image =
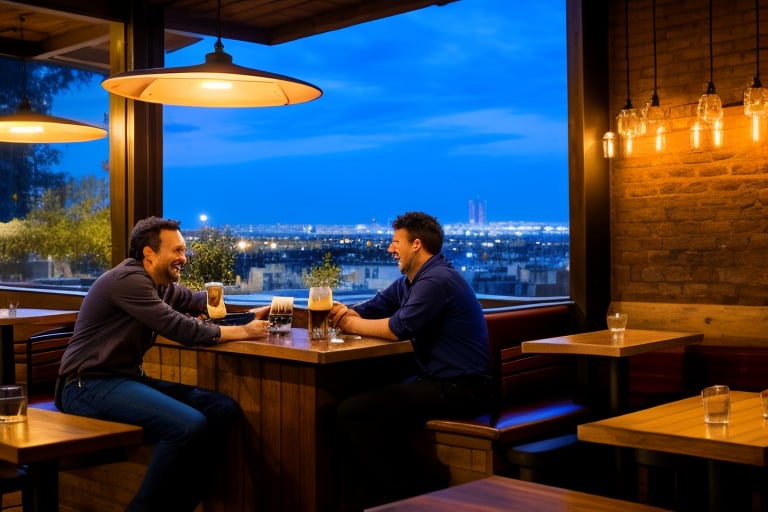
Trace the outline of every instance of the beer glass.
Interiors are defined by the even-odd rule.
[[[223,296],[223,284],[219,282],[210,282],[205,283],[205,287],[207,295],[207,311],[210,319],[220,319],[226,317],[226,308]]]
[[[273,296],[268,319],[269,324],[268,331],[273,334],[282,334],[289,333],[292,327],[293,307],[294,297],[283,297]]]
[[[332,289],[328,286],[323,286],[319,287],[312,287],[309,289],[308,310],[308,328],[310,341],[330,341],[329,331],[328,318],[333,304],[332,297]]]

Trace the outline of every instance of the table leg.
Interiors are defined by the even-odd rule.
[[[628,413],[630,408],[629,397],[629,359],[625,357],[616,357],[609,360],[609,374],[610,409],[611,413],[615,415]]]
[[[5,384],[15,384],[15,379],[14,343],[14,332],[13,325],[0,325],[0,383]]]
[[[28,475],[31,481],[32,493],[32,505],[29,509],[35,512],[58,512],[58,498],[59,494],[58,477],[58,462],[55,460],[51,461],[42,461],[28,464]],[[27,510],[26,503],[23,509]]]

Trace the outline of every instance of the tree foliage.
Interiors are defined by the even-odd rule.
[[[313,287],[328,286],[332,288],[338,287],[342,282],[341,273],[343,269],[339,266],[334,264],[332,256],[330,252],[326,252],[323,259],[323,263],[312,267],[309,271],[303,278],[304,285],[307,287]]]
[[[98,274],[109,268],[111,261],[111,226],[106,179],[89,176],[77,180],[71,179],[68,184],[57,189],[47,189],[36,206],[24,220],[15,219],[7,223],[0,223],[0,262],[11,262],[23,260],[29,257],[54,260],[64,276]],[[78,201],[71,201],[72,196]]]
[[[182,272],[182,283],[191,289],[202,290],[206,282],[217,281],[229,286],[235,283],[235,261],[237,254],[237,240],[228,229],[221,231],[215,228],[208,228],[203,230],[199,239],[192,242],[189,248],[188,261]]]

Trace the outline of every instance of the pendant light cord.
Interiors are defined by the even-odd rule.
[[[656,19],[656,0],[653,0],[652,5],[652,22],[653,44],[653,56],[654,78],[654,88],[651,105],[655,107],[659,107],[659,99],[657,91],[657,42]]]
[[[759,0],[755,0],[756,22],[756,67],[755,82],[757,85],[760,81],[759,77],[760,75],[760,13]]]
[[[625,51],[626,73],[627,97],[627,102],[625,108],[627,110],[631,110],[633,107],[631,102],[630,93],[630,86],[629,63],[629,38],[628,34],[629,26],[629,19],[628,10],[629,0],[625,0]]]
[[[217,40],[214,45],[215,51],[223,51],[224,47],[221,38],[221,32],[222,34],[221,25],[221,0],[218,0],[217,5],[217,18],[216,26]]]
[[[709,0],[709,46],[710,68],[710,80],[708,86],[707,94],[716,94],[713,78],[713,33],[712,29],[713,21],[713,15],[712,0]]]

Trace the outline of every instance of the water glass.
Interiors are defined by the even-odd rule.
[[[726,424],[729,422],[730,410],[730,394],[729,387],[724,385],[715,385],[703,389],[701,393],[704,416],[705,423],[712,424]]]
[[[10,317],[16,317],[18,306],[18,302],[11,302],[10,304],[9,302],[8,315]]]
[[[26,421],[27,411],[27,398],[23,386],[19,385],[4,385],[0,387],[0,424],[5,423],[13,423]]]
[[[607,326],[611,333],[612,339],[615,341],[619,341],[623,340],[628,319],[628,315],[626,313],[616,312],[610,312],[606,318]]]

